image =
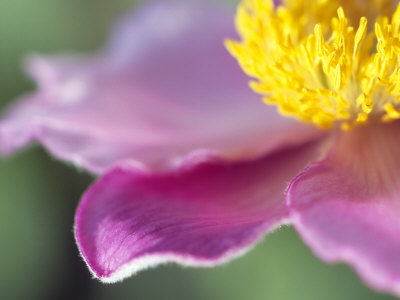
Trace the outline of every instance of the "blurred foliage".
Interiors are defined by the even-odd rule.
[[[342,265],[327,265],[316,259],[291,228],[284,228],[269,236],[247,255],[226,265],[211,269],[187,269],[174,266],[164,266],[144,272],[121,283],[113,285],[103,285],[92,279],[78,253],[73,239],[72,228],[74,212],[80,196],[93,179],[83,172],[54,160],[39,147],[34,147],[0,162],[0,299],[114,299],[175,299],[218,299],[222,300],[293,299],[322,300],[337,299],[395,299],[391,296],[379,294],[366,287],[349,267]],[[1,0],[0,5],[0,101],[1,108],[14,98],[34,88],[32,82],[24,76],[21,68],[24,55],[31,53],[54,53],[70,51],[89,52],[99,47],[106,36],[110,25],[117,15],[129,9],[134,0]]]

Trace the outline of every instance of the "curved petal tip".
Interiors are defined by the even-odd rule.
[[[159,264],[172,262],[190,266],[212,266],[225,262],[246,252],[266,233],[287,222],[287,215],[284,203],[284,191],[288,182],[315,157],[318,148],[314,142],[310,144],[276,153],[260,160],[235,164],[219,161],[211,161],[185,165],[167,173],[156,173],[135,169],[131,166],[119,167],[110,171],[91,187],[84,196],[77,211],[75,223],[75,237],[82,255],[94,276],[105,282],[114,282],[127,277],[139,271]]]

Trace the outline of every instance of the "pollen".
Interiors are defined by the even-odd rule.
[[[376,122],[389,122],[400,119],[400,4],[396,7],[396,1],[384,0],[368,0],[368,5],[363,1],[318,0],[314,1],[285,0],[282,5],[275,7],[273,0],[243,0],[237,9],[236,26],[241,40],[226,40],[225,44],[230,53],[236,58],[244,72],[251,77],[250,87],[262,96],[265,103],[276,106],[281,114],[314,124],[324,129],[338,128],[348,130],[356,126]]]

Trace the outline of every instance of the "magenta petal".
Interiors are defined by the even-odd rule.
[[[159,170],[175,166],[193,155],[215,156],[230,160],[241,160],[259,157],[278,148],[302,143],[319,134],[318,130],[281,117],[276,113],[275,108],[266,106],[247,86],[247,79],[223,45],[224,38],[234,36],[233,13],[212,5],[185,2],[156,3],[138,10],[121,21],[112,35],[109,44],[103,52],[91,58],[63,57],[45,58],[35,57],[29,61],[28,71],[39,84],[38,92],[22,100],[7,112],[0,124],[0,146],[4,153],[10,153],[33,141],[39,141],[56,157],[70,161],[95,173],[101,173],[116,162],[127,160]]]
[[[376,289],[393,292],[400,295],[400,140],[400,124],[395,124],[356,129],[349,133],[341,133],[338,142],[327,159],[310,167],[293,182],[288,192],[288,203],[293,223],[307,244],[323,259],[330,262],[343,261],[352,265],[366,282]]]
[[[182,167],[177,170],[161,174],[140,171],[127,167],[112,170],[95,183],[84,196],[77,212],[75,230],[76,239],[82,255],[95,276],[105,282],[115,282],[141,270],[161,263],[172,262],[194,266],[211,266],[226,261],[247,251],[258,239],[284,221],[286,214],[283,197],[287,183],[319,153],[317,143],[308,145],[278,153],[264,159],[251,162],[231,164],[218,161],[198,164],[189,168]]]

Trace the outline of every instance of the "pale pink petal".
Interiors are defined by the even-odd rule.
[[[82,255],[95,276],[105,282],[115,282],[141,270],[161,263],[172,262],[194,266],[211,266],[225,261],[244,253],[267,232],[284,222],[286,215],[284,200],[284,191],[289,181],[311,161],[315,160],[320,152],[319,142],[315,142],[277,153],[261,160],[233,164],[216,160],[194,165],[190,168],[185,167],[166,173],[156,174],[131,168],[116,168],[105,175],[85,194],[77,212],[75,227],[76,239]]]
[[[46,58],[32,57],[27,71],[38,81],[39,91],[33,95],[28,95],[7,112],[0,124],[0,148],[5,153],[10,153],[33,141],[39,141],[56,157],[70,161],[93,172],[100,173],[118,161],[128,160],[159,170],[178,165],[192,156],[219,157],[229,160],[243,160],[255,158],[280,148],[305,142],[320,133],[315,129],[279,116],[272,107],[266,106],[247,86],[247,79],[223,45],[224,38],[234,36],[233,13],[221,7],[193,3],[163,2],[139,9],[121,21],[103,52],[90,58],[62,57]]]
[[[400,140],[400,123],[386,125],[379,125],[356,129],[348,133],[341,133],[333,150],[325,160],[310,167],[293,182],[288,192],[288,203],[294,225],[305,241],[319,257],[330,262],[343,261],[352,265],[366,282],[376,289],[393,292],[400,295]]]

